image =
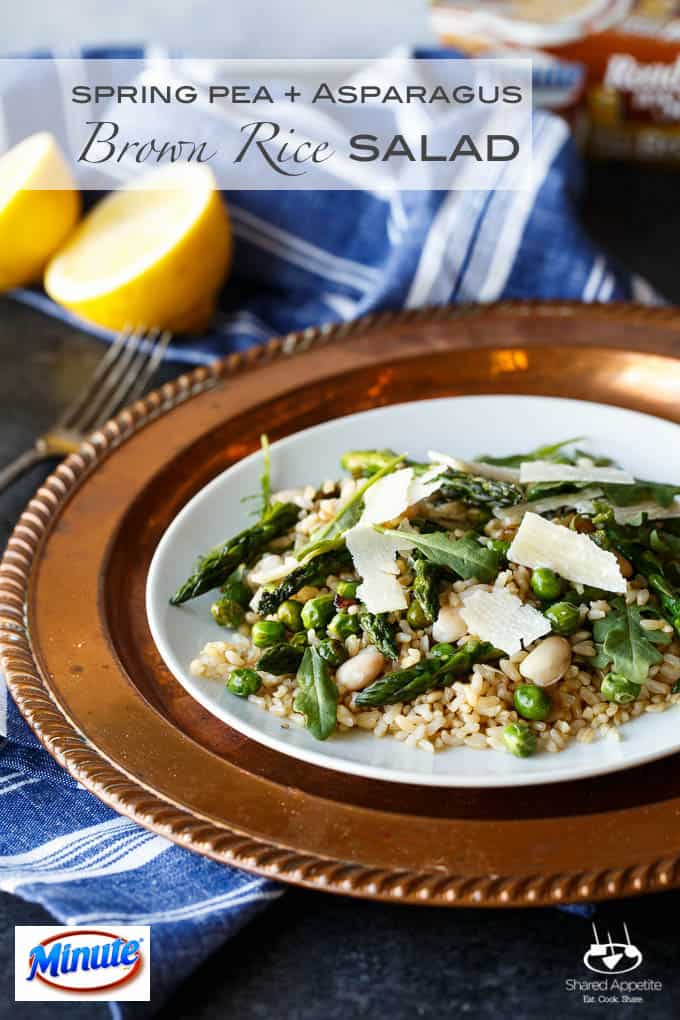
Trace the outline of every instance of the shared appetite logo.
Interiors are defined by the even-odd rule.
[[[89,928],[70,928],[66,926],[20,926],[15,929],[15,1001],[58,1001],[66,998],[96,1001],[150,1001],[150,927],[142,926],[111,929]]]
[[[612,1005],[641,1004],[649,999],[649,993],[663,991],[663,982],[654,978],[636,976],[632,978],[622,977],[639,968],[644,962],[643,953],[631,939],[627,924],[622,922],[622,937],[616,940],[608,930],[606,939],[602,938],[594,922],[592,923],[593,938],[582,958],[583,966],[596,975],[604,976],[592,978],[570,977],[565,980],[565,992],[576,993],[583,1005]]]
[[[588,969],[596,973],[605,974],[615,973],[620,974],[629,972],[638,968],[643,962],[642,952],[631,942],[627,926],[624,921],[623,928],[625,936],[625,942],[617,942],[612,940],[611,933],[607,933],[607,942],[600,941],[594,921],[592,927],[595,940],[584,955],[583,962]]]

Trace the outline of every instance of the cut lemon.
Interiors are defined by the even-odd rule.
[[[0,291],[39,280],[47,262],[75,227],[81,211],[81,199],[71,174],[53,136],[47,133],[39,133],[29,137],[0,157]]]
[[[45,276],[45,289],[54,300],[87,320],[118,331],[127,326],[164,328],[181,333],[205,329],[214,311],[217,292],[230,265],[232,246],[230,225],[226,209],[216,189],[213,172],[205,166],[184,164],[152,172],[126,189],[110,194],[87,215],[66,245],[49,263]]]

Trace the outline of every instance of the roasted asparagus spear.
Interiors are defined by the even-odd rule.
[[[277,587],[270,591],[264,591],[258,603],[258,612],[265,616],[275,612],[283,602],[290,598],[307,585],[317,585],[325,582],[328,575],[337,573],[351,564],[351,559],[347,550],[343,547],[317,556],[296,568],[289,574],[282,581]]]
[[[249,563],[265,549],[268,543],[293,527],[299,516],[299,507],[292,503],[276,503],[254,524],[200,558],[193,573],[180,587],[170,600],[173,605],[181,604],[223,584],[232,572],[242,563]]]
[[[492,645],[475,640],[471,640],[447,658],[433,657],[405,670],[398,670],[384,675],[358,694],[356,700],[357,705],[374,707],[401,702],[409,702],[435,688],[445,686],[454,676],[468,673],[475,663],[493,655],[495,651]]]

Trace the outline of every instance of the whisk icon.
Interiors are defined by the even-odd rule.
[[[638,947],[631,942],[627,924],[623,923],[625,942],[613,940],[609,931],[607,933],[607,941],[601,941],[594,922],[592,924],[595,941],[591,943],[583,958],[583,963],[589,970],[602,974],[622,974],[633,970],[640,966],[643,961],[643,956]]]

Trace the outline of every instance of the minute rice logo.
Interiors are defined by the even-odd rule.
[[[48,1002],[80,999],[90,1002],[121,1001],[150,1002],[151,934],[149,925],[124,925],[119,928],[73,927],[66,925],[36,925],[15,927],[14,968],[15,1000],[19,1002]]]
[[[631,941],[627,926],[624,921],[623,926],[626,941],[613,941],[610,932],[607,932],[607,941],[601,941],[594,922],[592,926],[595,940],[583,956],[583,963],[588,969],[598,974],[623,974],[637,969],[643,962],[642,952]]]

